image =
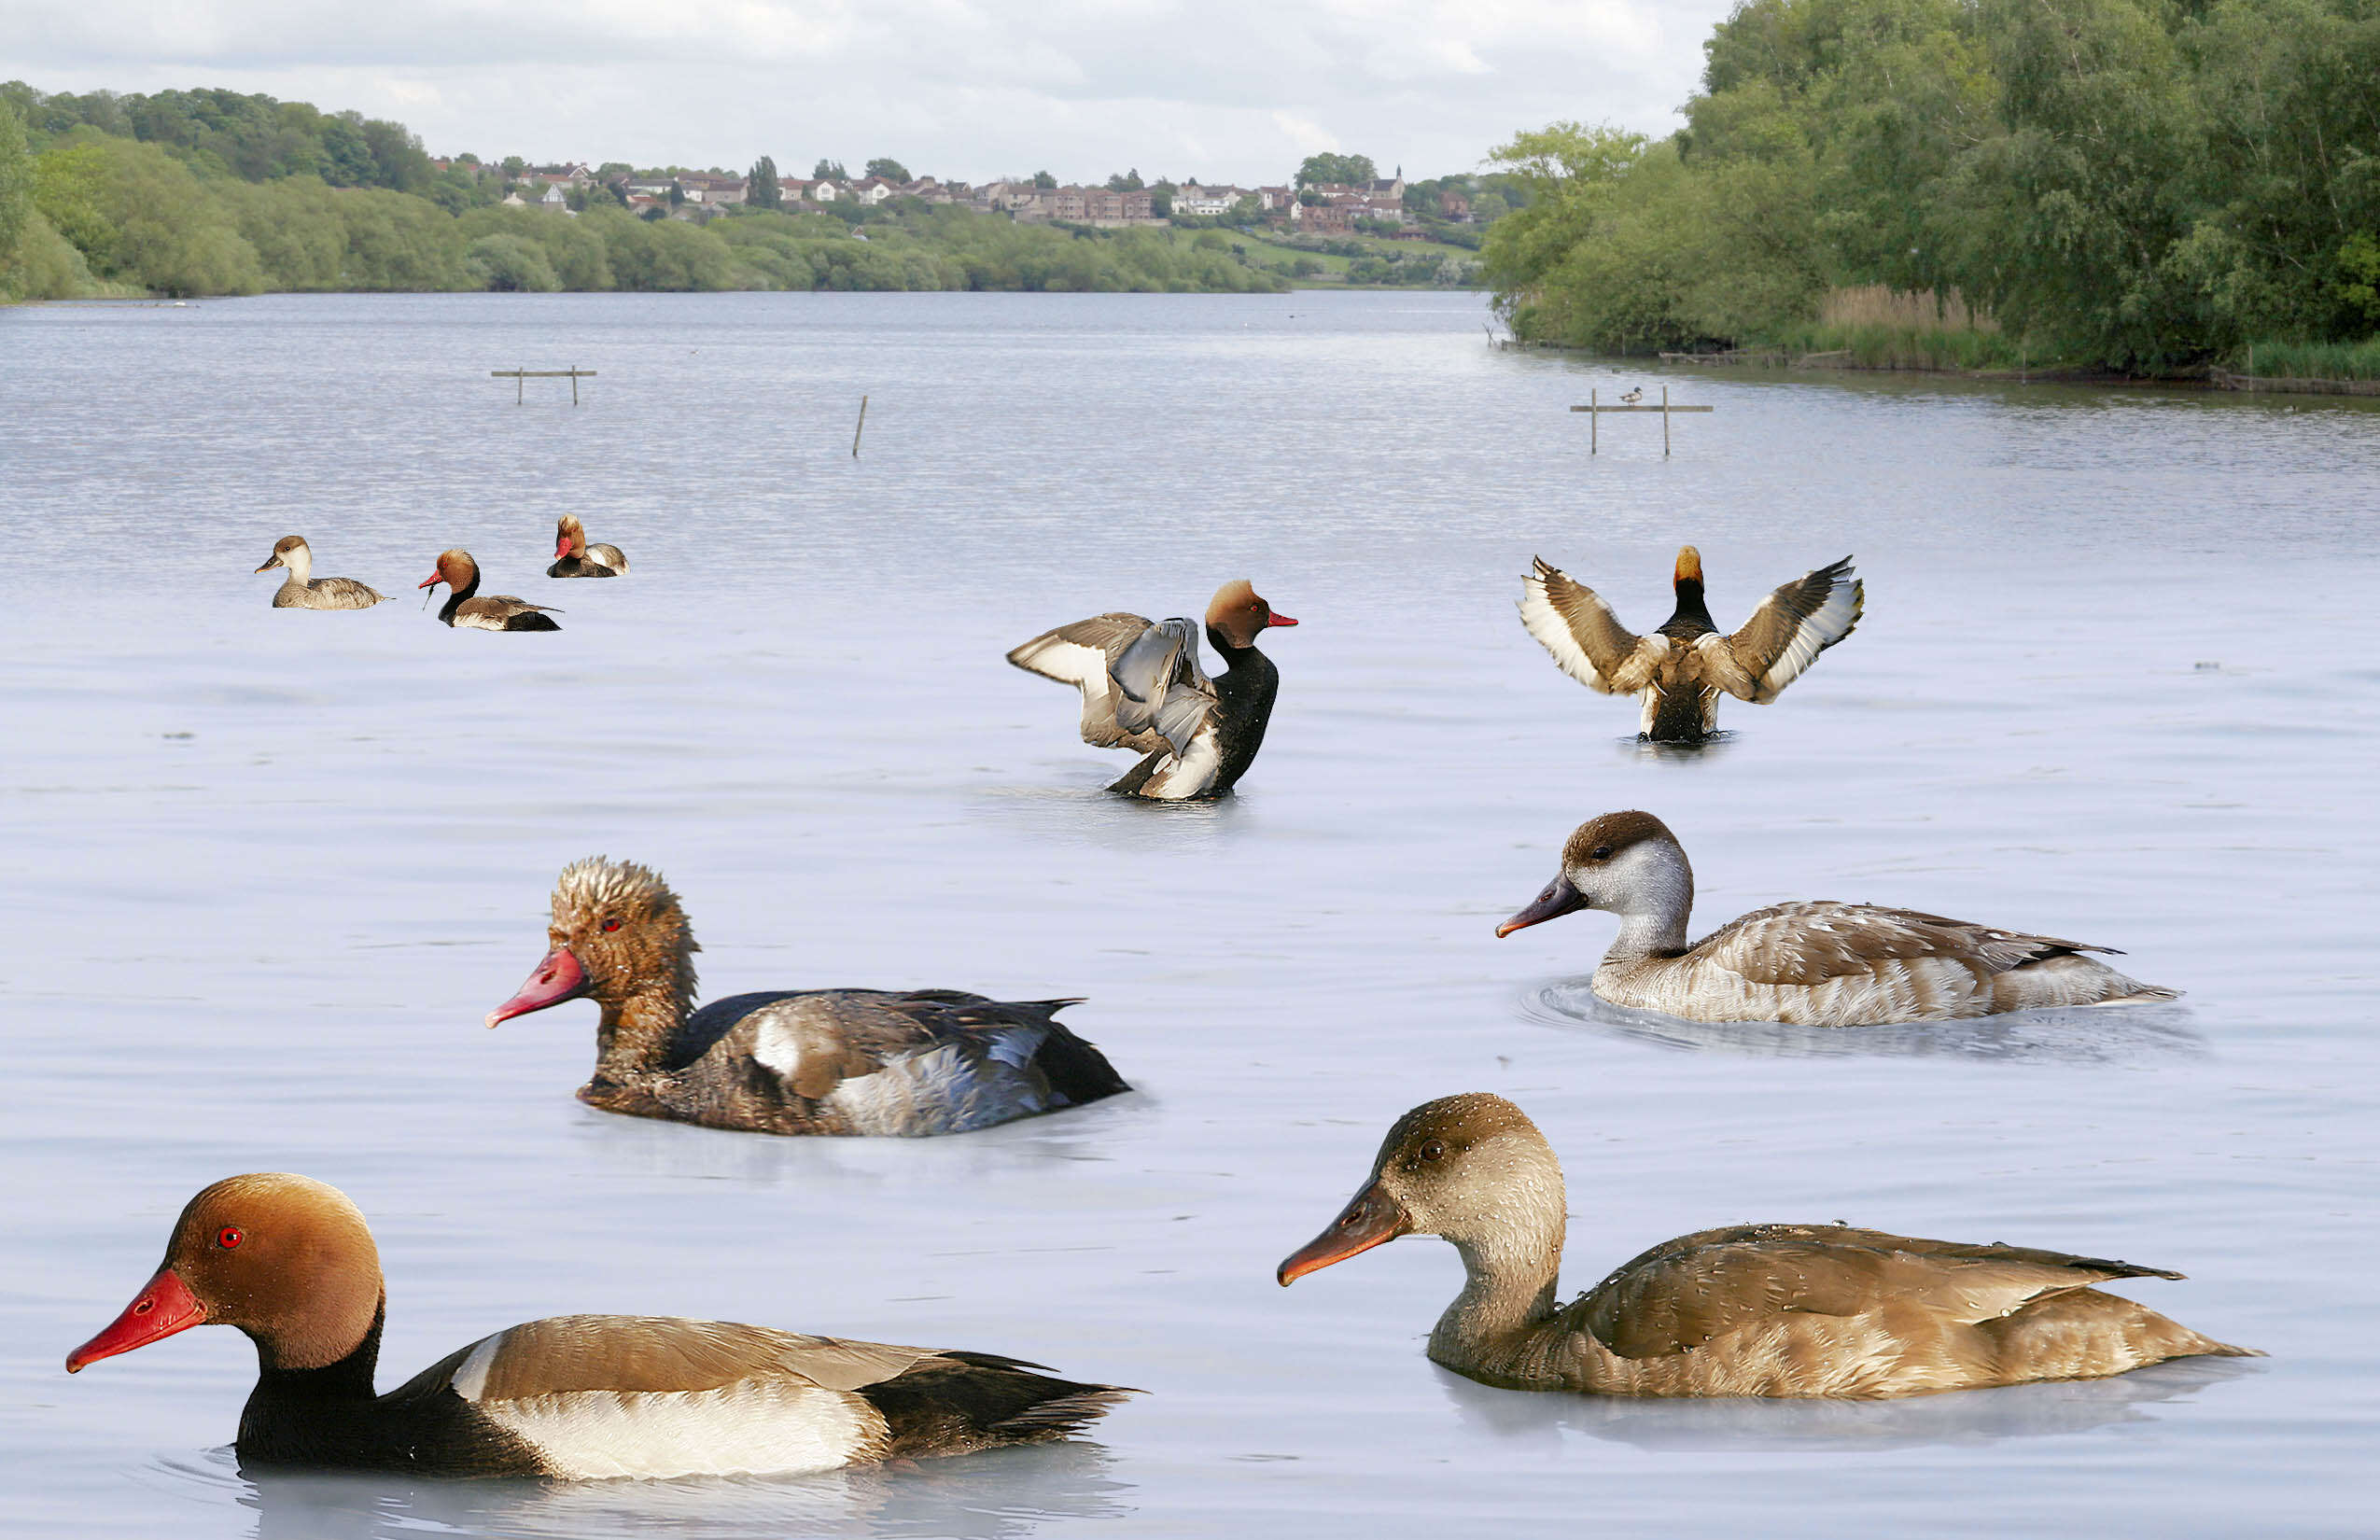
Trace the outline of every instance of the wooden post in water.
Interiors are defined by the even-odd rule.
[[[571,380],[574,407],[580,404],[578,381],[581,378],[595,377],[597,371],[579,371],[575,365],[562,371],[528,371],[524,366],[511,371],[491,371],[491,377],[511,377],[516,379],[516,405],[525,404],[525,381],[530,377],[567,377]]]
[[[525,365],[516,368],[515,375],[516,381],[516,405],[525,403],[525,382],[526,375]]]
[[[1600,411],[1597,405],[1598,398],[1598,391],[1590,386],[1589,414],[1590,418],[1590,456],[1599,452],[1599,431]]]
[[[579,373],[574,363],[570,366],[569,374],[573,395],[573,402],[574,408],[580,404],[579,390]]]
[[[1662,388],[1662,409],[1664,438],[1664,458],[1669,457],[1671,453],[1670,411],[1667,388],[1665,383]]]
[[[867,395],[863,394],[851,454],[853,458],[859,457],[861,434],[864,428],[864,421],[868,399]]]

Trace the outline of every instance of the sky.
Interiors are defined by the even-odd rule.
[[[1700,77],[1702,41],[1733,0],[670,0],[665,4],[607,0],[0,0],[0,75],[48,91],[219,86],[405,121],[432,154],[743,169],[765,152],[791,175],[827,156],[858,167],[880,154],[947,180],[977,181],[1048,169],[1064,180],[1101,179],[1113,171],[1242,184],[1283,181],[1308,153],[1358,152],[1414,178],[1476,169],[1489,148],[1519,130],[1569,118],[1664,133]]]

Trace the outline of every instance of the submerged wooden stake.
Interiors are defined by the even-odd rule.
[[[861,440],[864,427],[864,422],[868,400],[867,395],[863,394],[851,454],[856,458],[860,455]]]
[[[1662,409],[1664,439],[1664,457],[1669,457],[1671,453],[1670,409],[1666,384],[1662,388]]]

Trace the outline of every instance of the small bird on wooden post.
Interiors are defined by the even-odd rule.
[[[1644,392],[1642,387],[1635,387],[1622,394],[1620,399],[1623,403],[1633,404],[1641,401]]]

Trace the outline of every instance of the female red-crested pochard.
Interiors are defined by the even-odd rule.
[[[1614,1003],[1704,1022],[1763,1021],[1833,1028],[1960,1019],[2033,1008],[2161,1002],[2178,999],[2179,991],[2138,982],[2083,954],[2117,949],[1950,919],[1914,911],[1827,901],[1797,901],[1751,912],[1690,945],[1687,929],[1693,898],[1693,875],[1682,847],[1661,819],[1641,810],[1603,814],[1577,827],[1564,847],[1560,873],[1530,904],[1496,928],[1500,937],[1580,909],[1603,909],[1620,917],[1620,931],[1592,977],[1594,993]]]
[[[1642,637],[1625,630],[1602,597],[1539,558],[1526,580],[1519,608],[1524,625],[1568,674],[1597,692],[1641,697],[1640,738],[1659,743],[1696,743],[1715,733],[1716,701],[1721,692],[1758,705],[1771,703],[1827,649],[1850,635],[1861,615],[1864,591],[1848,556],[1775,589],[1738,632],[1718,634],[1705,602],[1700,556],[1694,546],[1681,547],[1674,568],[1675,609],[1658,630]]]
[[[427,589],[442,582],[450,586],[450,595],[439,612],[440,620],[448,625],[504,632],[557,631],[561,628],[545,608],[511,595],[477,595],[482,575],[472,556],[462,549],[449,549],[438,557],[433,574],[416,586]]]
[[[1211,679],[1198,665],[1197,626],[1184,617],[1155,623],[1131,613],[1111,612],[1054,629],[1009,651],[1007,661],[1019,667],[1080,688],[1083,695],[1082,736],[1094,747],[1128,749],[1145,757],[1109,790],[1153,800],[1186,800],[1225,795],[1248,769],[1261,746],[1277,694],[1279,671],[1253,644],[1265,629],[1299,623],[1277,612],[1243,580],[1222,585],[1205,613],[1204,635],[1224,661],[1224,673]]]
[[[1409,1112],[1388,1131],[1366,1183],[1329,1227],[1279,1266],[1281,1285],[1408,1233],[1440,1236],[1459,1250],[1467,1280],[1429,1337],[1429,1358],[1472,1379],[1505,1388],[1637,1396],[1891,1397],[2036,1381],[2105,1377],[2179,1356],[2259,1354],[2208,1338],[2094,1284],[2114,1279],[2183,1275],[2121,1262],[2008,1245],[1947,1243],[1836,1225],[1748,1225],[1695,1232],[1644,1252],[1567,1307],[1556,1303],[1566,1210],[1561,1166],[1539,1130],[1519,1108],[1496,1095],[1474,1093],[1433,1100]]]
[[[815,1337],[749,1325],[673,1318],[585,1315],[534,1320],[470,1343],[383,1396],[373,1393],[385,1292],[376,1248],[362,1215],[339,1189],[300,1175],[261,1173],[231,1177],[200,1191],[180,1214],[161,1267],[114,1323],[66,1358],[68,1372],[203,1323],[236,1325],[256,1343],[260,1377],[241,1416],[236,1452],[245,1463],[400,1470],[432,1476],[584,1478],[816,1472],[901,1457],[956,1453],[1063,1438],[1078,1432],[1131,1392],[1111,1386],[1063,1381],[1007,1357]]]
[[[557,523],[556,559],[546,571],[550,578],[604,578],[624,576],[628,571],[628,561],[616,546],[606,543],[588,544],[581,520],[575,514],[564,514]]]
[[[1075,1001],[1001,1001],[953,990],[812,989],[750,992],[693,1008],[696,945],[680,902],[660,875],[643,866],[590,857],[564,869],[553,892],[550,951],[517,994],[487,1015],[487,1026],[583,996],[600,1006],[597,1065],[579,1099],[603,1110],[717,1127],[791,1135],[923,1136],[968,1131],[1101,1099],[1129,1090],[1099,1051],[1057,1022],[1054,1013]]]
[[[338,577],[311,578],[312,554],[307,541],[301,536],[289,535],[278,539],[266,562],[254,570],[259,573],[277,568],[286,569],[287,576],[272,598],[272,607],[326,610],[364,609],[387,598],[357,580]]]

